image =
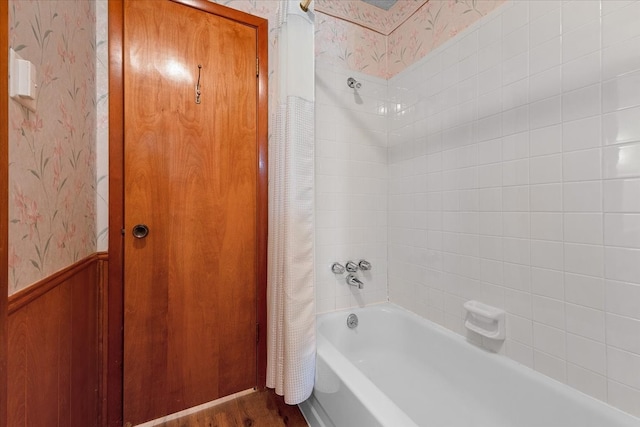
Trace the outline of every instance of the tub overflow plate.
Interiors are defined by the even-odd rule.
[[[351,329],[352,329],[358,326],[358,319],[357,315],[352,313],[347,317],[347,326]]]

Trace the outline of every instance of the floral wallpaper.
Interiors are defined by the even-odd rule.
[[[37,112],[30,112],[13,101],[9,101],[9,220],[9,295],[14,293],[96,251],[95,139],[96,125],[95,110],[95,2],[88,0],[69,1],[57,0],[24,1],[10,0],[10,45],[19,55],[33,63],[37,70]]]
[[[494,9],[506,0],[431,0],[427,2],[412,0],[400,1],[388,11],[374,7],[360,1],[317,0],[316,27],[316,56],[329,64],[383,78],[390,78],[421,58]],[[402,10],[410,10],[409,5],[418,6],[417,10],[388,35],[368,28],[383,22],[397,23]],[[369,13],[365,6],[369,6],[376,10],[375,14]]]
[[[361,1],[327,0],[316,0],[315,9],[326,14],[342,19],[373,30],[385,35],[388,35],[399,26],[422,6],[428,0],[405,0],[397,1],[388,11]]]
[[[316,13],[316,27],[315,50],[316,59],[322,60],[324,64],[334,65],[344,69],[355,70],[379,77],[387,77],[387,36],[344,20],[321,13]]]
[[[429,0],[400,0],[387,11],[360,1],[330,0],[314,0],[316,31],[315,51],[316,59],[324,63],[362,72],[377,77],[390,78],[418,60],[503,3],[506,0]],[[273,29],[277,22],[278,0],[216,0],[217,3],[268,19],[270,31],[270,51],[275,48]],[[275,68],[270,64],[270,79]],[[270,63],[274,55],[269,55]]]
[[[417,12],[395,31],[388,36],[388,65],[387,76],[390,77],[400,72],[408,66],[425,56],[431,51],[453,37],[457,34],[504,2],[504,0],[431,0],[420,8]]]

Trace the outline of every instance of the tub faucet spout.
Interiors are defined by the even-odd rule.
[[[350,274],[346,276],[346,281],[348,285],[356,287],[359,289],[363,289],[364,285],[364,283],[357,278],[354,274]]]

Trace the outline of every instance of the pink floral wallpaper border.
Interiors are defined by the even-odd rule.
[[[341,68],[358,71],[371,75],[383,78],[387,76],[387,36],[344,20],[321,13],[316,13],[316,26],[315,49],[316,60],[321,61],[325,64],[337,66]]]
[[[359,25],[368,28],[384,35],[388,35],[397,28],[408,18],[420,8],[427,0],[401,0],[396,2],[388,11],[361,1],[327,0],[316,0],[315,5],[315,10]]]
[[[361,72],[381,78],[390,78],[425,56],[430,52],[502,4],[506,0],[431,0],[426,3],[422,2],[417,10],[388,36],[359,25],[357,19],[347,20],[352,17],[348,13],[346,18],[339,18],[317,11],[316,16],[316,57],[326,63]],[[357,9],[362,1],[334,1],[344,10]],[[323,3],[318,0],[318,8]],[[412,1],[399,3],[417,3]]]
[[[447,41],[502,4],[506,0],[431,0],[425,4],[401,26],[389,35],[387,48],[388,58],[387,77],[391,77],[425,56],[430,52]]]
[[[421,58],[502,4],[505,0],[415,0],[399,0],[388,12],[358,0],[314,0],[316,33],[315,48],[316,58],[328,64],[383,78],[390,78]],[[271,31],[277,21],[279,0],[210,0],[229,7],[269,19]],[[276,48],[272,33],[270,38],[272,50]],[[270,76],[275,68],[270,65]],[[275,55],[270,55],[271,62]]]
[[[24,58],[32,62],[37,68],[38,99],[36,112],[29,112],[14,101],[9,102],[9,280],[9,295],[95,252],[96,244],[95,222],[96,214],[95,172],[96,97],[95,84],[95,2],[88,0],[68,1],[52,0],[28,1],[9,0],[10,46]]]

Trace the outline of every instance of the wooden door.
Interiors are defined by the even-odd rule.
[[[256,354],[256,286],[261,283],[258,212],[264,207],[259,206],[258,165],[259,159],[257,53],[256,28],[185,4],[154,0],[125,0],[124,20],[124,422],[134,425],[207,402],[257,385]],[[132,232],[139,223],[148,227],[148,236],[137,239]],[[195,102],[198,78],[200,82],[200,103]]]

